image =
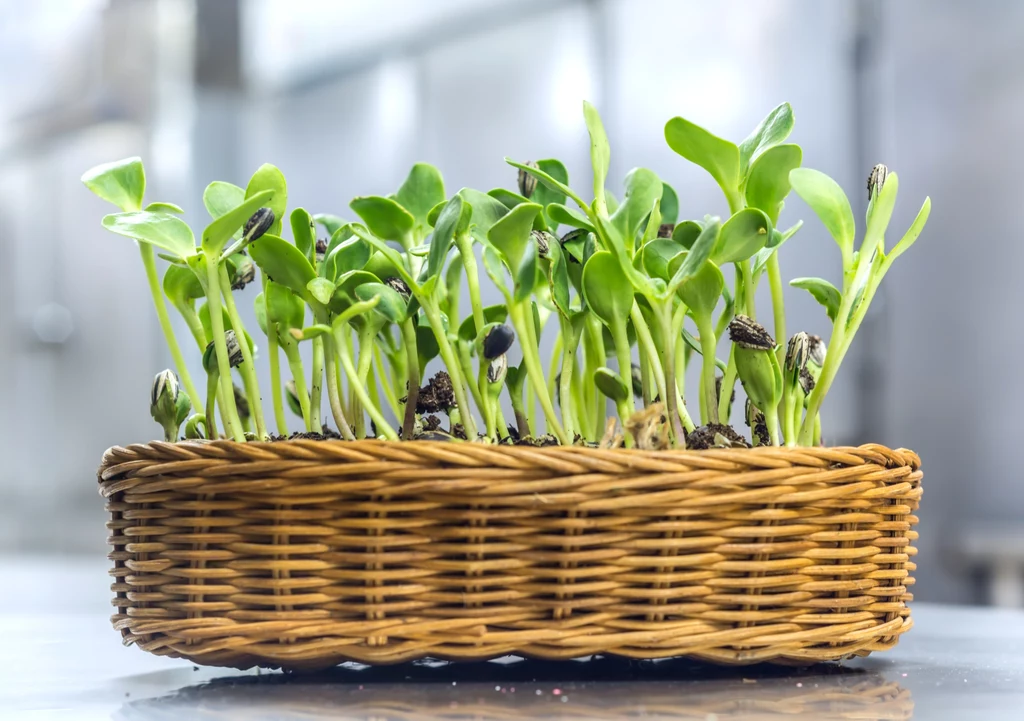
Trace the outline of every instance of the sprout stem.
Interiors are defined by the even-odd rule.
[[[401,408],[394,390],[394,382],[385,365],[382,353],[379,347],[375,343],[374,348],[374,362],[376,369],[384,395],[392,412],[396,418],[401,418],[402,414]]]
[[[539,401],[547,422],[548,431],[554,435],[563,446],[572,444],[554,410],[551,397],[548,393],[538,352],[538,341],[535,336],[532,317],[524,317],[526,310],[531,310],[529,306],[523,303],[513,304],[509,310],[513,324],[520,337],[524,361],[526,365],[529,379]]]
[[[716,424],[720,422],[719,403],[716,393],[716,367],[715,363],[717,343],[713,326],[709,317],[695,314],[694,318],[698,328],[702,353],[702,377],[701,381],[702,417],[704,424]]]
[[[591,438],[596,440],[603,432],[606,414],[606,403],[605,398],[596,387],[593,382],[594,375],[599,367],[603,366],[605,356],[603,336],[599,319],[592,313],[588,313],[585,323],[584,333],[585,355],[584,389],[587,395],[591,400]]]
[[[321,415],[322,403],[322,389],[325,358],[323,340],[320,336],[312,339],[313,352],[310,411],[311,415],[310,419],[312,431],[316,433],[322,433]],[[339,428],[339,432],[345,433]]]
[[[408,385],[406,403],[404,415],[402,435],[405,440],[413,439],[416,416],[416,411],[420,381],[420,372],[414,322],[412,318],[408,318],[403,321],[401,328],[403,341],[407,355],[407,371]]]
[[[272,402],[278,434],[284,437],[288,436],[287,420],[284,410],[283,395],[280,370],[279,346],[276,323],[271,325],[268,337],[268,349]]]
[[[327,336],[326,342],[321,344],[321,356],[325,359],[329,404],[340,434],[347,440],[355,440],[356,436],[352,431],[341,403],[338,382],[338,375],[335,363],[336,355],[347,359],[348,353],[343,337],[337,336],[333,339]],[[346,366],[346,371],[349,375],[350,388],[355,384],[355,373]],[[320,336],[313,341],[324,340]],[[314,348],[314,358],[316,353]]]
[[[665,382],[664,388],[661,392],[661,400],[666,403],[667,414],[669,418],[669,429],[673,446],[685,446],[685,432],[681,424],[682,420],[681,415],[685,413],[685,408],[680,399],[676,378],[676,361],[677,343],[675,339],[681,339],[681,332],[675,332],[670,303],[665,303],[657,307],[658,318],[663,339],[659,354],[659,358],[665,373]],[[692,421],[687,418],[692,426]]]
[[[737,262],[743,279],[745,306],[747,310],[747,314],[752,320],[756,320],[756,307],[755,296],[751,266],[749,259]]]
[[[215,403],[218,395],[219,383],[219,373],[213,372],[207,375],[206,418],[207,433],[206,434],[207,438],[211,440],[216,440],[218,436],[218,430],[216,425],[215,408]]]
[[[334,330],[334,336],[339,357],[349,382],[349,387],[354,389],[357,398],[370,416],[376,426],[377,432],[382,434],[389,440],[398,440],[399,436],[380,411],[372,401],[353,363],[351,355],[344,341],[341,324],[337,324]]]
[[[285,342],[283,346],[291,374],[296,386],[296,392],[303,416],[304,426],[307,432],[312,431],[311,410],[311,403],[305,380],[305,373],[303,363],[296,342]]]
[[[210,319],[221,390],[222,394],[220,399],[225,410],[225,431],[228,436],[239,442],[245,442],[245,438],[237,410],[231,378],[231,368],[228,355],[223,318],[219,270],[215,261],[207,258],[208,304],[210,311]],[[242,336],[238,340],[240,346],[247,346],[246,339]]]
[[[251,415],[254,420],[257,435],[262,440],[269,440],[262,408],[262,401],[251,350],[248,343],[243,323],[239,315],[230,289],[231,285],[226,266],[220,263],[219,270],[221,288],[224,293],[224,303],[232,326],[238,338],[243,358],[243,362],[239,367],[245,387],[247,397],[251,407]]]
[[[628,391],[626,399],[618,404],[620,421],[624,426],[635,411],[635,404],[632,389],[632,357],[625,322],[612,322],[609,327],[614,343],[619,369],[620,378]],[[623,416],[623,409],[628,413]],[[629,439],[629,434],[627,434],[627,442]]]
[[[767,269],[770,286],[773,312],[775,338],[778,339],[779,346],[776,352],[780,365],[784,362],[786,350],[785,342],[787,337],[782,280],[778,257],[778,253],[772,253],[768,260]],[[787,445],[795,443],[795,429],[792,422],[795,413],[791,410],[790,405],[793,401],[790,393],[784,392],[781,399],[780,410],[782,418],[786,420],[785,437]]]
[[[428,305],[421,302],[424,313],[438,342],[439,350],[442,360],[448,369],[453,385],[453,389],[462,418],[462,422],[467,438],[475,439],[477,435],[476,425],[466,393],[466,382],[459,363],[448,340],[438,309],[432,303]]]
[[[559,385],[559,403],[566,434],[574,438],[577,432],[576,411],[572,388],[573,373],[576,365],[575,356],[579,340],[574,335],[569,319],[559,314],[560,329],[563,340]]]
[[[475,330],[474,338],[478,337],[485,324],[485,318],[480,294],[478,265],[473,250],[473,244],[471,236],[467,233],[461,233],[456,236],[455,242],[462,259],[467,281],[474,320]]]
[[[193,383],[179,346],[171,323],[156,267],[154,250],[150,243],[137,242],[139,248],[149,287],[160,325],[179,376],[190,398],[199,399],[200,395]]]
[[[719,412],[720,418],[724,418],[727,424],[731,419],[731,406],[732,398],[738,374],[735,357],[735,349],[731,346],[730,351],[729,360],[724,374],[719,396]]]

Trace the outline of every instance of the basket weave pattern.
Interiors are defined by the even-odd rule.
[[[276,443],[191,442],[138,445],[108,449],[98,474],[108,508],[116,627],[125,640],[150,652],[221,666],[325,667],[347,660],[388,664],[425,657],[480,660],[511,653],[557,660],[601,653],[640,658],[687,656],[723,663],[824,661],[887,649],[911,626],[908,605],[922,474],[916,453],[871,445],[854,448],[773,448],[684,451],[603,450],[571,447],[538,448],[421,442],[321,442],[296,440]]]

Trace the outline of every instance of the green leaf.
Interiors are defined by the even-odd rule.
[[[458,194],[471,207],[470,224],[473,235],[479,240],[483,241],[487,239],[487,235],[493,225],[509,213],[509,209],[501,202],[485,193],[469,188],[462,188]]]
[[[714,310],[722,293],[724,286],[724,278],[720,270],[713,260],[707,260],[696,273],[685,278],[679,286],[676,292],[685,305],[698,317],[709,317]],[[679,258],[673,260],[670,264],[670,268],[674,269],[677,264],[685,263],[685,255],[689,251],[682,251]]]
[[[746,261],[766,245],[770,237],[772,225],[766,214],[757,208],[745,208],[732,216],[721,228],[721,236],[711,257],[715,263],[721,265],[732,262]]]
[[[265,207],[269,207],[273,211],[275,219],[268,232],[273,235],[280,235],[283,225],[283,221],[286,211],[288,196],[286,180],[283,174],[277,167],[270,164],[262,164],[250,179],[245,194],[247,199],[263,191],[268,190],[272,191],[273,195],[267,202]]]
[[[339,228],[347,224],[346,220],[338,216],[331,214],[316,214],[312,217],[314,221],[324,227],[329,236],[333,236],[337,232]]]
[[[756,284],[756,279],[766,266],[772,254],[778,251],[778,249],[802,227],[804,221],[800,220],[785,232],[781,233],[774,228],[772,233],[773,241],[762,249],[754,256],[753,269],[752,273]]]
[[[665,128],[666,141],[672,150],[683,157],[708,171],[717,182],[730,200],[737,192],[740,180],[740,152],[737,146],[680,117],[669,120]]]
[[[271,280],[286,287],[308,303],[318,303],[308,288],[308,284],[318,276],[306,257],[292,244],[277,236],[266,234],[249,245],[249,252],[254,261]]]
[[[113,232],[164,249],[181,258],[187,258],[196,254],[195,240],[191,229],[185,222],[175,215],[166,213],[156,213],[144,211],[134,211],[108,215],[103,218],[102,223],[104,227]]]
[[[505,266],[497,250],[492,245],[486,245],[484,249],[482,258],[485,269],[492,281],[498,289],[506,298],[510,305],[513,301],[505,280]]]
[[[911,247],[920,235],[924,228],[930,215],[931,207],[930,197],[927,196],[922,206],[911,226],[899,242],[893,248],[886,260],[890,263]]]
[[[307,283],[307,289],[314,298],[322,304],[326,305],[331,299],[334,293],[335,289],[334,283],[324,278],[319,277],[315,277]]]
[[[515,302],[522,303],[530,298],[536,285],[538,266],[537,244],[533,239],[528,239],[519,265],[515,275],[514,298]]]
[[[205,291],[200,280],[192,269],[187,266],[175,265],[170,265],[165,272],[162,284],[164,292],[173,302],[180,304],[188,304],[197,299],[205,297]]]
[[[173,203],[165,202],[154,202],[149,204],[145,208],[145,210],[151,212],[161,212],[168,213],[183,214],[184,210],[179,206]]]
[[[247,199],[243,203],[211,222],[203,232],[202,245],[204,252],[212,259],[217,258],[227,242],[237,230],[241,228],[257,209],[266,205],[273,195],[273,191],[267,190],[258,193]]]
[[[457,194],[450,199],[437,219],[431,239],[428,259],[421,280],[438,275],[442,269],[464,211],[464,200]]]
[[[140,157],[131,157],[121,160],[95,166],[82,175],[81,180],[88,189],[102,199],[113,204],[125,212],[137,211],[141,208],[146,185],[144,167]]]
[[[644,229],[638,242],[640,246],[649,242],[658,237],[662,223],[662,218],[660,210],[661,199],[660,198],[654,202],[653,207],[647,215],[642,226]]]
[[[334,282],[342,275],[353,270],[363,269],[370,259],[371,253],[370,247],[360,238],[351,238],[345,242],[337,244],[325,257],[322,267],[322,276]],[[344,232],[344,227],[338,232]]]
[[[789,175],[792,170],[799,167],[802,161],[802,151],[799,145],[786,144],[775,146],[762,153],[751,166],[745,189],[746,202],[748,206],[761,209],[774,224],[777,220],[784,204],[784,200],[791,190]]]
[[[410,213],[421,226],[434,225],[428,222],[428,216],[431,210],[436,204],[445,202],[445,195],[443,179],[438,169],[432,165],[424,163],[416,163],[397,192],[395,197],[399,204]]]
[[[485,325],[496,323],[503,323],[507,319],[508,313],[507,305],[502,304],[489,306],[483,308],[483,313]],[[458,336],[460,340],[468,342],[473,342],[477,339],[477,335],[474,317],[472,314],[463,320],[458,329]]]
[[[842,251],[845,259],[852,254],[855,232],[854,218],[848,198],[837,183],[827,175],[819,171],[807,168],[796,168],[790,172],[790,182],[794,191],[810,206],[828,230]]]
[[[492,225],[487,233],[487,239],[503,255],[509,269],[513,271],[520,268],[533,225],[534,220],[541,209],[540,205],[532,203],[526,203],[516,207]]]
[[[355,294],[360,301],[366,301],[378,295],[380,300],[373,310],[389,321],[398,324],[405,320],[408,308],[408,304],[399,293],[387,285],[380,283],[365,283],[355,288]]]
[[[352,270],[340,276],[336,284],[330,308],[335,312],[341,312],[349,306],[350,302],[359,300],[357,296],[358,288],[367,284],[380,283],[381,279],[377,276],[364,270]]]
[[[316,243],[316,230],[315,223],[308,211],[303,208],[295,208],[290,215],[290,223],[296,246],[304,256],[312,262]]]
[[[440,351],[438,341],[432,329],[423,315],[421,314],[415,327],[416,340],[421,369],[423,369],[429,361],[438,356]]]
[[[266,312],[268,321],[279,325],[281,333],[286,334],[290,328],[300,328],[304,325],[305,313],[305,305],[300,297],[284,285],[273,281],[268,281],[266,287]]]
[[[588,306],[605,324],[624,323],[628,320],[633,303],[634,288],[615,257],[610,251],[598,251],[591,256],[584,266],[582,280],[583,291]]]
[[[673,231],[672,240],[687,249],[691,248],[696,240],[700,235],[703,229],[701,225],[695,221],[690,220],[677,223]]]
[[[204,205],[212,219],[217,219],[243,203],[245,199],[245,190],[236,185],[223,181],[214,181],[209,184],[204,191],[203,196]]]
[[[369,230],[378,237],[385,240],[402,241],[415,225],[415,219],[413,215],[393,199],[377,196],[356,197],[351,201],[350,206],[364,222]]]
[[[673,224],[677,223],[679,206],[677,193],[669,184],[663,183],[660,209],[662,217],[662,223]]]
[[[370,258],[365,267],[368,272],[372,272],[380,277],[390,277],[396,274],[406,283],[414,294],[419,293],[421,289],[417,281],[413,278],[404,262],[403,256],[361,225],[353,224],[349,226],[354,234],[369,244],[376,251]]]
[[[584,101],[583,106],[584,116],[591,143],[590,153],[593,172],[594,197],[603,202],[605,197],[605,188],[610,162],[610,146],[606,132],[597,109],[590,102]]]
[[[721,226],[718,218],[712,218],[704,228],[687,253],[681,260],[678,267],[674,272],[665,292],[666,297],[674,293],[683,282],[697,274],[712,255],[720,238]],[[672,267],[670,263],[670,272]]]
[[[531,196],[530,200],[539,204],[546,208],[552,204],[563,204],[567,197],[565,193],[553,189],[542,183],[538,184]],[[545,159],[537,161],[538,168],[562,184],[568,185],[569,179],[568,172],[563,163],[556,159]],[[550,227],[555,225],[552,219],[547,215]]]
[[[840,291],[833,285],[824,279],[808,277],[794,279],[789,282],[791,286],[807,290],[825,308],[830,320],[835,321],[842,299]]]
[[[549,219],[555,224],[561,224],[576,228],[584,229],[591,232],[595,232],[594,228],[587,217],[582,213],[568,206],[562,204],[554,203],[546,206],[546,212]]]
[[[630,249],[640,227],[649,214],[655,202],[660,200],[663,189],[663,183],[654,172],[644,168],[635,168],[626,176],[625,183],[626,192],[623,201],[611,217],[612,222],[624,237]]]
[[[740,159],[740,176],[746,176],[748,169],[758,156],[772,147],[784,142],[792,131],[794,123],[791,105],[787,102],[781,104],[772,110],[746,139],[739,145]]]
[[[253,310],[257,321],[257,325],[264,334],[269,337],[270,333],[270,326],[268,325],[266,301],[264,292],[260,292],[254,299]]]
[[[630,398],[631,390],[618,374],[606,367],[600,367],[594,373],[593,380],[595,385],[601,393],[617,404],[625,402]]]
[[[643,246],[640,255],[643,268],[648,275],[653,278],[660,278],[668,283],[671,277],[669,269],[669,262],[680,253],[680,246],[673,240],[665,238],[656,238]]]
[[[569,288],[569,279],[567,265],[568,261],[559,243],[551,243],[548,252],[549,262],[547,266],[548,281],[551,289],[551,299],[559,313],[567,319],[571,314]]]

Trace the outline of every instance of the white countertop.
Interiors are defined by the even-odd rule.
[[[922,719],[929,721],[1024,719],[1024,612],[914,604],[915,625],[894,651],[842,664],[793,670],[776,667],[720,668],[681,661],[641,663],[609,658],[565,663],[508,660],[486,664],[407,664],[380,668],[340,667],[330,672],[304,676],[204,668],[123,647],[108,619],[110,611],[106,560],[70,562],[41,558],[0,559],[4,590],[0,597],[0,719],[52,719],[146,721],[153,719],[369,719],[690,718],[712,721],[731,719]]]

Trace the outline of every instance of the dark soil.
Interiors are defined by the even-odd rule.
[[[720,424],[709,424],[697,428],[686,436],[686,448],[692,450],[700,450],[721,447],[715,443],[716,436],[721,436],[731,443],[731,447],[740,447],[749,448],[750,444],[730,425]]]
[[[424,387],[420,388],[417,400],[417,413],[426,414],[445,412],[456,406],[453,386],[449,374],[443,370],[437,372]]]

